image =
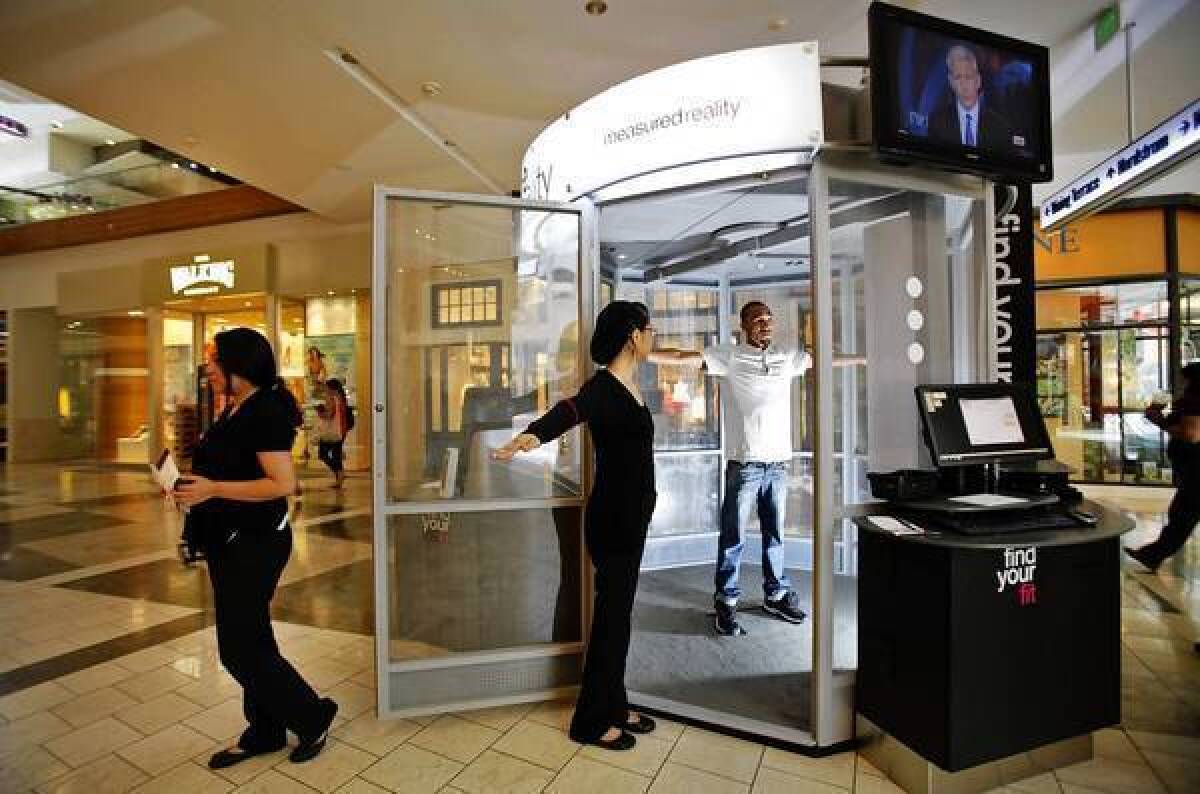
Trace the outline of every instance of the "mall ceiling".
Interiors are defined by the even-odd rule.
[[[824,54],[859,55],[866,53],[866,0],[608,0],[607,14],[585,14],[583,0],[204,0],[3,0],[0,10],[0,77],[214,167],[338,221],[365,220],[369,213],[370,186],[376,182],[430,189],[484,192],[485,185],[334,63],[326,53],[335,47],[351,53],[413,111],[502,188],[516,187],[523,148],[549,120],[600,90],[645,71],[694,57],[758,45],[817,39]],[[1090,19],[1110,0],[927,0],[903,5],[1062,49],[1066,43],[1090,35]],[[1098,77],[1079,78],[1106,98],[1098,107],[1086,90],[1055,107],[1057,126],[1087,129],[1094,113],[1111,127],[1113,66]],[[1194,68],[1200,2],[1185,0],[1142,0],[1141,4],[1184,9],[1189,25],[1162,25],[1146,35],[1171,38],[1168,53],[1187,52]],[[1099,145],[1096,136],[1063,134],[1056,143],[1087,148]],[[856,70],[829,71],[825,79],[858,80]],[[1138,78],[1151,94],[1152,77]]]

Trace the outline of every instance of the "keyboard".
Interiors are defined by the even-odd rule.
[[[1010,511],[979,513],[925,513],[921,519],[928,524],[947,530],[963,534],[978,535],[1005,534],[1039,530],[1073,528],[1080,528],[1086,525],[1075,518],[1057,510],[1047,511]]]

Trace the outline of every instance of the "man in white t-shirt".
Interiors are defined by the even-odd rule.
[[[803,351],[778,350],[772,346],[773,317],[767,304],[754,300],[742,307],[740,314],[744,343],[707,348],[704,352],[665,350],[651,354],[650,360],[657,363],[703,365],[711,376],[725,379],[721,393],[727,461],[715,579],[716,630],[721,635],[738,636],[746,633],[737,620],[737,605],[741,593],[738,580],[746,527],[752,510],[757,509],[761,531],[764,598],[763,609],[771,615],[796,624],[806,618],[785,570],[783,531],[786,511],[788,466],[792,456],[791,433],[791,383],[811,366],[811,357]]]

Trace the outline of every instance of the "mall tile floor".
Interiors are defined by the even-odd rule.
[[[376,721],[371,623],[369,484],[362,476],[351,478],[344,493],[334,492],[316,469],[304,473],[306,492],[296,517],[296,547],[274,605],[278,636],[286,653],[314,685],[342,705],[332,743],[314,763],[293,766],[282,752],[213,774],[204,763],[210,753],[233,740],[242,728],[238,687],[219,666],[212,625],[211,601],[203,569],[183,569],[173,552],[179,524],[149,487],[143,472],[86,466],[0,466],[0,722],[0,792],[307,792],[686,792],[897,792],[868,762],[851,752],[815,760],[665,721],[631,753],[617,754],[581,747],[565,737],[572,704],[561,702],[387,722]],[[1191,646],[1200,636],[1200,548],[1194,543],[1156,577],[1139,572],[1127,560],[1123,580],[1123,725],[1097,734],[1096,759],[1000,789],[1011,793],[1200,792],[1200,659]],[[1094,494],[1131,510],[1139,521],[1135,544],[1155,534],[1170,492],[1099,488]]]

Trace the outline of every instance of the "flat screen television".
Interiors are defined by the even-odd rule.
[[[1053,179],[1048,51],[1045,47],[876,2],[869,9],[869,39],[874,146],[885,159],[928,162],[955,170],[988,176],[1004,182],[1044,182]]]

